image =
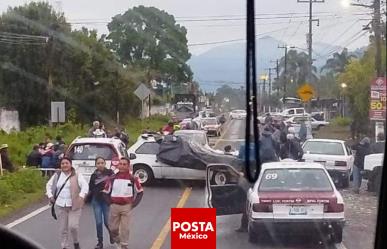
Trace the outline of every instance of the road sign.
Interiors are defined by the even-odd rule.
[[[147,86],[142,83],[141,83],[134,92],[134,93],[139,99],[143,101],[144,100],[151,94],[151,92],[148,88]]]
[[[51,102],[51,122],[54,123],[65,123],[65,102]]]
[[[306,102],[310,101],[313,97],[315,93],[313,87],[309,84],[305,84],[301,86],[297,91],[298,96],[300,97],[302,101]]]
[[[372,120],[386,120],[386,78],[384,77],[378,77],[371,82],[370,93],[370,103],[369,118]]]

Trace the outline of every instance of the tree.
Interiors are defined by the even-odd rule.
[[[193,75],[191,69],[186,63],[191,56],[188,50],[187,43],[187,31],[184,27],[177,24],[173,16],[164,11],[151,7],[138,6],[128,10],[123,14],[116,15],[108,25],[109,33],[107,37],[108,46],[116,52],[122,63],[145,69],[150,72],[153,70],[161,74],[161,79],[166,80],[163,76],[173,76],[168,79],[177,82],[182,82],[191,81]]]
[[[373,43],[371,43],[368,48],[363,57],[359,59],[353,60],[345,67],[345,71],[338,76],[337,83],[340,84],[343,82],[347,84],[346,90],[344,93],[349,102],[353,118],[358,124],[360,128],[360,131],[365,133],[369,132],[368,126],[369,122],[368,116],[369,110],[370,82],[375,76],[375,47]],[[386,46],[382,45],[382,63],[383,61],[382,69],[386,72]]]
[[[326,64],[322,67],[320,71],[323,72],[333,72],[334,74],[341,73],[344,71],[345,67],[351,60],[351,59],[356,58],[354,55],[350,55],[347,48],[344,48],[341,53],[335,52],[337,53],[334,53],[332,58],[329,58],[326,62]]]
[[[296,96],[296,92],[299,86],[303,85],[307,82],[308,70],[308,55],[304,52],[299,52],[296,50],[289,50],[287,56],[287,75],[286,73],[287,81],[286,83],[287,93],[288,96]],[[282,88],[285,80],[285,57],[282,57],[279,64],[279,70],[281,71],[280,75],[280,79],[276,81],[273,85]],[[314,66],[312,69],[315,74],[312,74],[313,78],[312,82],[317,82],[316,69]]]

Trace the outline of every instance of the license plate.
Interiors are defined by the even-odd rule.
[[[289,215],[307,215],[307,208],[304,206],[290,206],[289,213]]]

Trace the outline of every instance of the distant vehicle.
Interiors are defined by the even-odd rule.
[[[294,115],[300,115],[307,114],[307,113],[304,108],[292,108],[288,109],[284,109],[282,113],[281,112],[282,116],[286,117],[290,117]]]
[[[383,153],[379,153],[377,154],[372,154],[365,156],[364,163],[364,175],[367,180],[368,178],[367,187],[368,191],[373,192],[377,192],[379,191],[381,186],[382,175],[383,161],[384,155]]]
[[[208,207],[215,208],[217,215],[226,215],[239,214],[245,211],[248,219],[248,240],[253,243],[259,242],[266,237],[299,233],[304,236],[319,233],[326,235],[330,243],[340,243],[342,239],[343,229],[345,222],[343,197],[337,189],[327,171],[321,164],[313,163],[283,161],[263,164],[258,178],[253,187],[247,190],[241,187],[247,184],[246,179],[228,165],[216,164],[208,165],[207,170],[206,190]],[[228,173],[230,181],[223,186],[214,186],[211,176],[219,172]]]
[[[231,111],[229,115],[230,115],[230,119],[245,119],[247,114],[245,110],[235,110]]]
[[[193,94],[175,94],[174,98],[173,107],[173,111],[178,121],[182,121],[183,119],[190,118],[194,118],[197,108],[196,100],[196,96]]]
[[[299,135],[300,130],[301,126],[301,123],[304,119],[307,130],[307,134],[306,139],[311,139],[313,138],[312,129],[312,124],[310,118],[307,118],[307,116],[295,116],[283,121],[292,127],[294,128],[295,137],[300,138]]]
[[[128,157],[128,155],[125,148],[125,144],[119,139],[115,138],[76,138],[70,145],[67,151],[66,150],[66,155],[72,160],[72,164],[75,169],[86,178],[87,182],[89,180],[91,175],[96,169],[95,163],[95,159],[100,156],[106,160],[106,167],[114,169],[118,166],[119,160],[122,157]]]
[[[303,159],[306,162],[316,162],[321,164],[327,169],[333,180],[339,187],[346,188],[349,186],[350,178],[353,169],[354,157],[351,150],[345,143],[346,142],[342,140],[326,139],[310,139],[305,142],[302,147],[304,152]]]
[[[280,101],[282,104],[282,109],[297,108],[302,107],[302,103],[301,99],[292,97],[288,97],[284,98],[281,98]]]
[[[268,113],[262,114],[262,115],[258,117],[258,119],[262,124],[265,123],[265,120],[267,116],[267,114],[270,114],[271,118],[272,116],[273,121],[277,121],[279,122],[283,120],[283,118],[282,113],[276,112],[266,112]]]
[[[195,130],[199,129],[199,124],[196,122],[192,120],[194,119],[190,118],[186,118],[188,119],[183,119],[179,124],[181,129],[191,129]]]
[[[292,124],[298,124],[302,121],[300,120],[305,120],[311,124],[312,130],[318,130],[322,127],[324,127],[329,125],[329,122],[325,121],[318,121],[315,119],[307,115],[295,115],[297,116],[293,116],[285,121],[285,122],[289,122]]]
[[[216,117],[212,118],[208,118],[202,119],[202,123],[203,131],[204,129],[207,133],[207,135],[209,135],[220,136],[222,131],[222,125],[221,125]]]

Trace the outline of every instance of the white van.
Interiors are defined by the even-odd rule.
[[[286,109],[282,112],[282,116],[286,117],[290,117],[296,115],[308,115],[306,111],[305,112],[305,108],[289,108],[291,109]]]

